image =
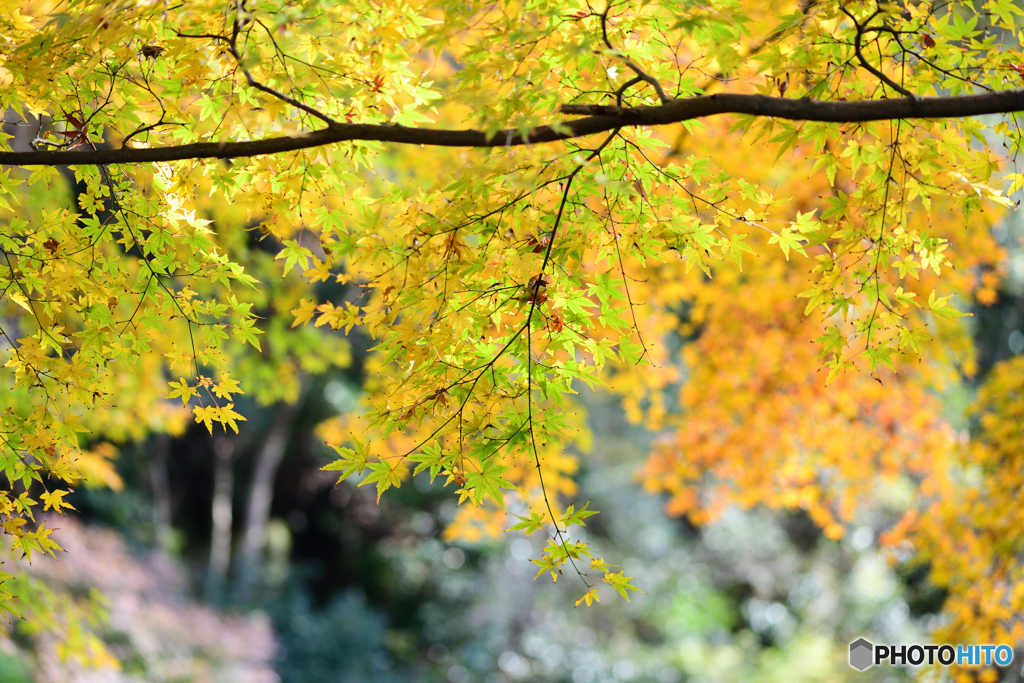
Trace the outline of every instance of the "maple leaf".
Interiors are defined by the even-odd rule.
[[[54,557],[56,551],[63,550],[51,537],[55,529],[47,528],[45,520],[33,531],[23,532],[16,535],[16,542],[15,546],[21,551],[26,559],[31,560],[32,554],[38,552]]]
[[[515,484],[501,476],[511,468],[509,466],[499,465],[494,458],[483,462],[479,472],[470,471],[465,473],[465,488],[472,496],[476,503],[482,503],[485,495],[491,498],[504,511],[504,496],[501,491],[502,488],[511,489],[517,488]]]
[[[22,537],[24,533],[21,528],[27,524],[27,520],[19,517],[15,517],[4,521],[2,524],[5,534]]]
[[[90,430],[85,426],[80,424],[81,416],[70,414],[66,414],[57,424],[56,434],[58,438],[62,438],[67,440],[74,444],[77,444],[77,435],[80,433],[89,433]]]
[[[304,263],[308,260],[313,258],[312,252],[308,249],[301,246],[296,240],[290,240],[285,242],[285,246],[277,256],[278,259],[284,260],[284,265],[283,274],[286,275],[294,267],[298,264],[300,260]]]
[[[62,499],[70,492],[63,490],[56,490],[51,492],[43,492],[40,497],[44,504],[44,511],[52,508],[57,512],[63,514],[64,508],[75,510],[74,506]]]
[[[531,511],[530,517],[515,516],[521,521],[508,528],[509,531],[516,530],[523,530],[528,537],[533,532],[541,530],[546,524],[548,520],[544,514],[536,511]]]
[[[400,486],[402,478],[404,474],[403,468],[398,466],[393,467],[386,461],[369,462],[366,467],[370,470],[370,474],[358,485],[361,486],[371,483],[376,484],[377,494],[377,500],[379,501],[381,495],[390,488]]]
[[[306,324],[311,320],[317,309],[316,301],[302,298],[299,307],[291,310],[290,313],[295,318],[291,325],[292,328]]]
[[[212,390],[217,397],[224,398],[229,398],[232,393],[244,393],[241,389],[238,381],[231,378],[224,374],[217,384],[213,385]]]
[[[362,473],[368,464],[368,452],[360,448],[355,450],[338,446],[331,446],[341,458],[321,468],[326,471],[340,471],[339,483],[345,479],[353,475]]]
[[[215,406],[195,406],[192,411],[196,416],[196,420],[206,426],[211,435],[213,432],[213,421],[220,421],[220,409]]]
[[[181,377],[178,383],[172,381],[168,383],[173,389],[165,398],[181,398],[183,406],[187,404],[190,398],[199,396],[198,390],[188,384],[186,379]]]
[[[570,505],[565,511],[562,517],[562,522],[565,527],[574,525],[581,526],[585,526],[584,520],[598,513],[588,509],[589,501],[577,511],[574,505]]]
[[[530,560],[540,567],[535,575],[535,579],[546,573],[550,574],[553,582],[557,582],[558,578],[561,574],[561,567],[565,560],[562,558],[558,557],[557,553],[550,553],[546,552],[541,558],[536,560]]]
[[[218,410],[217,419],[226,427],[230,427],[237,435],[238,431],[237,421],[244,421],[247,419],[233,410],[235,404],[229,403]]]
[[[578,607],[581,603],[585,602],[588,607],[594,602],[600,602],[599,594],[598,591],[599,589],[595,587],[590,589],[580,598],[575,602],[574,606]]]
[[[625,576],[623,569],[618,572],[605,572],[602,581],[610,585],[624,598],[629,602],[629,591],[641,593],[644,592],[637,588],[631,583],[631,577]]]

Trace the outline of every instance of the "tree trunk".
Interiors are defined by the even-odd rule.
[[[296,416],[305,399],[310,382],[307,378],[302,384],[296,402],[292,404],[280,404],[272,426],[257,454],[252,479],[246,512],[239,562],[239,576],[243,592],[255,578],[261,554],[267,539],[267,526],[269,521],[277,472],[288,446]]]
[[[215,460],[213,500],[211,513],[212,517],[212,527],[209,570],[212,577],[218,580],[225,578],[230,563],[231,553],[232,502],[234,485],[232,468],[235,445],[229,438],[221,437],[214,441]]]
[[[168,471],[168,460],[170,445],[170,438],[165,434],[158,434],[153,439],[153,448],[150,469],[154,515],[155,538],[158,549],[166,555],[170,550],[172,535],[172,516],[171,495]]]

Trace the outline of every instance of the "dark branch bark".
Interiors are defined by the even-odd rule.
[[[746,94],[719,94],[671,101],[662,105],[625,109],[619,115],[599,115],[537,127],[524,136],[514,130],[504,130],[490,136],[479,130],[448,130],[372,124],[339,124],[305,134],[243,142],[198,143],[158,148],[66,151],[0,152],[0,165],[24,166],[89,165],[158,162],[205,158],[224,159],[280,153],[348,141],[376,141],[435,146],[488,148],[542,143],[590,135],[630,126],[657,126],[722,114],[742,114],[791,120],[848,123],[883,120],[957,118],[1024,111],[1024,89],[965,96],[891,99],[843,102],[830,102]],[[581,105],[567,105],[567,112],[581,112]]]

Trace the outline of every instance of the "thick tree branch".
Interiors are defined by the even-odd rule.
[[[1024,88],[969,96],[888,99],[844,102],[786,98],[749,94],[721,94],[674,100],[662,105],[625,108],[618,114],[604,114],[537,127],[524,136],[516,130],[506,130],[490,135],[478,130],[451,130],[368,124],[340,124],[305,134],[242,142],[208,142],[156,148],[64,151],[0,152],[0,165],[24,166],[89,165],[158,162],[205,158],[224,159],[280,153],[349,141],[376,141],[433,146],[490,148],[542,143],[579,137],[631,126],[658,126],[721,114],[740,114],[800,121],[851,123],[883,120],[957,118],[1024,111]],[[566,114],[583,112],[582,105],[566,105]]]

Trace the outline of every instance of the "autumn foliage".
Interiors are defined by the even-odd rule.
[[[574,533],[594,511],[575,497],[573,475],[589,439],[578,392],[605,385],[619,394],[629,415],[662,434],[640,476],[646,488],[666,495],[669,512],[704,523],[731,505],[805,511],[833,540],[892,484],[919,487],[891,543],[910,543],[951,593],[949,638],[995,640],[999,628],[1021,640],[1013,504],[1018,413],[1013,369],[999,368],[978,401],[981,435],[966,447],[943,416],[942,392],[973,372],[972,344],[959,316],[972,301],[993,302],[1004,255],[988,233],[1024,180],[1006,151],[1021,141],[1014,113],[999,106],[1018,94],[1023,62],[1015,27],[1021,13],[1011,2],[886,4],[862,2],[520,3],[376,2],[225,3],[203,0],[173,7],[148,2],[7,4],[0,8],[0,104],[9,124],[0,173],[0,337],[4,352],[0,511],[8,538],[24,554],[53,553],[59,541],[35,513],[67,507],[62,496],[82,479],[117,484],[109,463],[114,443],[199,422],[211,431],[238,428],[237,396],[252,393],[263,403],[295,398],[302,375],[350,362],[344,334],[356,329],[373,339],[363,410],[320,427],[338,456],[327,468],[384,494],[419,472],[450,485],[461,506],[448,535],[468,539],[512,529],[549,536],[538,574],[578,576],[587,605],[604,584],[626,597],[635,588],[625,572]],[[989,107],[992,118],[921,117],[913,112],[947,105]],[[729,93],[742,115],[712,116],[716,93]]]

